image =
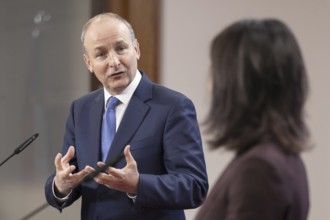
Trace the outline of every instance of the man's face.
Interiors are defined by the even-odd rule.
[[[140,56],[140,52],[138,43],[134,38],[134,43],[133,41],[128,27],[123,23],[115,19],[107,18],[102,19],[94,22],[87,29],[84,40],[84,46],[85,50],[84,59],[86,65],[89,70],[94,73],[97,78],[112,95],[118,94],[126,88],[134,78],[137,70],[137,62]]]

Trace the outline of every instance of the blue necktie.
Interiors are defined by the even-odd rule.
[[[102,161],[105,162],[111,145],[115,134],[116,132],[116,119],[115,108],[120,102],[116,97],[112,96],[108,99],[107,104],[107,106],[106,111],[104,115],[102,126]]]

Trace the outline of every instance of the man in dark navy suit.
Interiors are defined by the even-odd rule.
[[[103,87],[84,96],[73,102],[67,121],[64,141],[62,152],[56,156],[55,161],[56,172],[48,178],[45,187],[45,192],[48,203],[61,211],[82,196],[81,219],[91,220],[100,219],[141,219],[146,220],[171,219],[176,220],[185,219],[184,209],[195,208],[202,204],[208,190],[208,183],[201,138],[194,105],[186,96],[159,85],[152,83],[143,72],[138,70],[138,61],[140,57],[139,45],[131,25],[117,14],[105,13],[96,16],[88,21],[85,25],[82,32],[82,41],[84,49],[84,59],[87,67],[98,79],[102,83]],[[107,135],[102,130],[103,119],[109,97],[116,97],[120,103],[115,107],[116,131],[108,153],[102,155],[101,145],[102,137]],[[83,181],[86,175],[93,171],[98,166],[102,167],[105,161],[110,165],[104,172],[94,177],[94,181]],[[102,156],[107,159],[102,161]]]

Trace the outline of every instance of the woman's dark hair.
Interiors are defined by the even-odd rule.
[[[210,111],[206,120],[207,130],[211,135],[209,142],[211,148],[225,147],[236,151],[240,153],[259,143],[268,141],[275,142],[287,152],[292,153],[298,153],[305,149],[309,133],[304,121],[304,106],[308,91],[308,81],[302,55],[294,35],[284,23],[275,19],[266,19],[262,20],[243,20],[232,24],[215,37],[211,45],[211,66],[212,94]]]

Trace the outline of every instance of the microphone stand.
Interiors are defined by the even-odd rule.
[[[32,211],[22,218],[19,220],[27,220],[34,216],[40,212],[44,209],[48,207],[49,205],[47,202],[45,203],[39,207]]]
[[[37,133],[33,135],[19,146],[17,147],[11,155],[2,162],[1,162],[0,166],[1,166],[5,163],[12,157],[15,155],[20,153],[21,152],[36,139],[39,135],[38,133]],[[42,210],[46,208],[48,205],[48,203],[46,203],[44,204],[33,211],[31,212],[27,215],[20,220],[27,220],[29,219],[38,213]]]

